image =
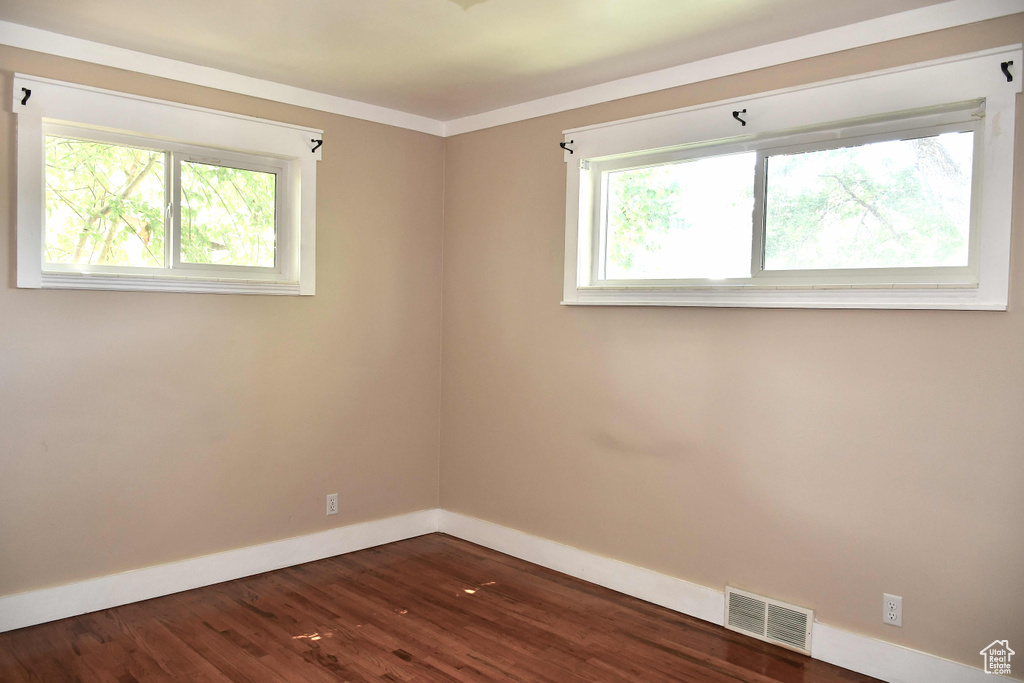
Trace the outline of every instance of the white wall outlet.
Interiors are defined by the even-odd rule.
[[[902,597],[888,594],[883,594],[883,621],[884,623],[900,627],[902,626]]]
[[[338,494],[334,493],[327,496],[326,503],[326,515],[333,515],[338,513]]]

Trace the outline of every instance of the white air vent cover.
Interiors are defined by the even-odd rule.
[[[731,587],[727,587],[725,624],[727,628],[806,654],[810,654],[811,629],[813,622],[813,611],[767,598]]]

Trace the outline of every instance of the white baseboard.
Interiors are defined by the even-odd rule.
[[[439,531],[487,547],[523,560],[567,574],[718,625],[723,625],[725,600],[722,592],[565,545],[474,518],[442,510],[439,517]]]
[[[916,650],[864,636],[816,622],[813,627],[812,638],[812,657],[851,670],[894,683],[993,683],[994,678],[979,669]]]
[[[477,544],[715,624],[723,624],[725,599],[723,592],[461,514],[436,509],[426,510],[245,548],[0,598],[0,632],[166,595],[440,531]],[[812,637],[812,657],[893,683],[978,683],[991,681],[982,670],[815,622]]]
[[[457,513],[439,510],[439,531],[554,570],[720,625],[724,622],[724,592],[659,573]],[[992,679],[978,669],[922,652],[864,636],[815,622],[812,635],[812,657],[854,671],[894,683],[990,683]]]
[[[6,631],[201,587],[435,532],[438,528],[438,510],[427,510],[334,529],[327,531],[102,577],[40,590],[0,597],[0,632]]]

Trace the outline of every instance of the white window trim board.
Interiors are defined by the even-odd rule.
[[[315,293],[316,191],[316,164],[322,157],[322,147],[313,151],[313,139],[323,140],[323,132],[315,129],[21,74],[14,75],[11,108],[18,117],[17,184],[17,287],[26,288],[120,289],[138,291],[165,291],[311,295]],[[285,194],[291,233],[282,243],[286,248],[277,257],[287,262],[288,281],[260,282],[240,271],[236,275],[170,271],[164,274],[117,275],[43,272],[44,125],[66,125],[177,143],[275,158],[287,166]],[[31,91],[25,106],[23,88]]]
[[[564,152],[567,169],[566,221],[563,305],[617,305],[816,308],[881,308],[1003,310],[1007,307],[1013,171],[1013,131],[1016,97],[1021,90],[1021,77],[1007,83],[999,65],[1008,59],[1019,65],[1022,53],[1020,44],[896,68],[564,131],[574,153]],[[709,141],[752,140],[810,127],[929,108],[984,99],[986,108],[983,128],[980,269],[982,282],[974,289],[939,284],[931,288],[828,286],[813,288],[787,286],[758,288],[690,287],[685,288],[597,287],[590,282],[590,185],[580,161]],[[745,128],[732,117],[732,111],[747,109]]]
[[[473,517],[441,509],[429,509],[267,543],[11,595],[0,596],[0,632],[16,629],[188,590],[381,545],[439,531],[506,554],[721,626],[724,622],[725,592]],[[874,639],[816,621],[813,626],[811,657],[894,683],[984,683],[993,680],[979,669],[887,642]]]
[[[302,88],[109,45],[0,20],[0,44],[149,75],[417,131],[441,137],[447,137],[565,111],[772,66],[1024,12],[1024,0],[955,0],[924,7],[642,74],[536,99],[452,120],[445,121]]]

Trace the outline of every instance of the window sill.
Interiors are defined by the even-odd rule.
[[[958,285],[886,285],[858,286],[848,285],[731,287],[645,288],[608,288],[592,287],[575,289],[573,297],[564,299],[560,304],[568,306],[672,306],[696,307],[852,309],[1007,310],[1005,301],[986,299],[977,287]]]
[[[253,280],[221,279],[177,277],[153,277],[129,275],[97,275],[74,273],[43,273],[41,281],[42,289],[71,289],[202,293],[299,296],[301,286],[296,282],[272,282]]]

